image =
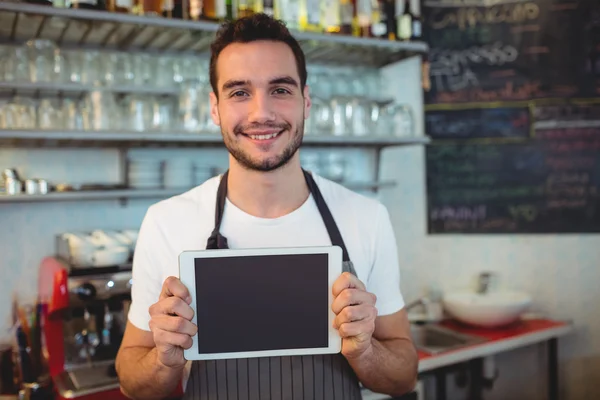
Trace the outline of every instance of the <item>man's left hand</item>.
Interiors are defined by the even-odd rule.
[[[375,319],[377,316],[377,309],[375,308],[376,298],[374,294],[367,292],[364,284],[355,276],[348,272],[344,272],[333,284],[333,299],[332,309],[336,316],[334,320],[334,327],[338,330],[342,340],[342,354],[347,358],[358,358],[372,347],[372,337],[375,327]]]

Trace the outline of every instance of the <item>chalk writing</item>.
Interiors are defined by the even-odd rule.
[[[486,206],[482,205],[477,206],[443,206],[434,208],[431,212],[431,220],[447,220],[451,219],[456,220],[480,220],[486,218]]]
[[[449,12],[444,9],[436,9],[440,12],[433,12],[428,24],[434,29],[439,30],[455,26],[462,30],[479,25],[508,23],[509,24],[515,24],[532,23],[536,21],[540,15],[540,9],[538,5],[533,2],[526,3],[506,4],[483,8],[469,7],[458,8]]]
[[[536,130],[535,133],[536,138],[543,139],[587,139],[591,138],[600,137],[600,128],[563,128],[559,129],[550,129]]]
[[[595,157],[586,157],[572,158],[567,155],[564,157],[554,157],[550,156],[546,157],[545,161],[546,165],[550,167],[551,170],[555,170],[559,171],[564,170],[576,170],[587,169],[591,168],[595,166],[597,161]]]
[[[520,205],[514,205],[508,207],[509,212],[512,217],[517,220],[519,219],[523,219],[529,222],[535,220],[538,214],[537,206],[532,205],[522,204]]]
[[[435,82],[436,90],[441,92],[447,90],[454,92],[470,87],[476,87],[480,85],[477,76],[473,70],[472,66],[481,64],[491,66],[501,66],[512,63],[518,59],[518,50],[514,47],[510,45],[505,45],[500,42],[495,43],[483,46],[473,46],[467,49],[461,50],[432,50],[431,54],[430,77]]]
[[[435,101],[442,103],[465,102],[491,102],[505,100],[529,100],[536,98],[543,97],[544,93],[541,89],[541,84],[538,80],[519,85],[511,81],[504,83],[503,87],[496,89],[491,89],[473,88],[469,90],[457,92],[440,92],[435,95]]]

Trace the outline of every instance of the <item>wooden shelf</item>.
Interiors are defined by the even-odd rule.
[[[47,202],[62,202],[81,201],[104,200],[116,200],[145,199],[159,199],[171,197],[185,192],[191,188],[175,188],[171,189],[138,189],[116,190],[83,191],[63,192],[53,192],[43,195],[39,194],[35,195],[24,194],[14,195],[0,195],[0,203],[24,203]],[[376,190],[386,187],[393,187],[396,183],[389,181],[384,181],[380,182],[353,182],[341,183],[351,190],[362,191]]]
[[[7,38],[9,42],[21,43],[31,39],[49,39],[65,47],[83,47],[129,51],[192,53],[206,53],[220,24],[209,22],[149,17],[89,10],[59,8],[22,3],[16,3],[1,1],[0,6],[0,37]],[[307,62],[327,64],[380,67],[414,55],[426,53],[428,49],[426,42],[392,41],[382,39],[360,38],[344,35],[333,35],[302,32],[292,32],[305,52]]]
[[[62,131],[40,130],[0,130],[0,147],[12,147],[16,146],[29,147],[163,147],[180,147],[223,146],[222,136],[212,133],[172,132],[154,132],[108,131],[104,132],[96,131]],[[305,135],[303,145],[313,147],[324,146],[335,146],[339,147],[354,146],[381,148],[391,146],[419,145],[429,143],[429,137],[408,137],[404,138],[376,136],[363,136],[359,137],[347,136],[327,136]]]

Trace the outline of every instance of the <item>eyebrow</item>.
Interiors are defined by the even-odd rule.
[[[276,78],[275,78],[269,81],[269,84],[273,85],[274,84],[285,84],[297,87],[299,86],[297,81],[291,77],[289,76],[284,76]]]
[[[249,85],[251,81],[245,80],[232,80],[225,82],[222,87],[223,91],[237,87]]]
[[[250,85],[251,81],[247,80],[229,80],[222,85],[222,89],[223,91],[232,89],[237,87],[248,86]],[[269,83],[270,85],[279,84],[285,84],[297,87],[299,86],[297,81],[293,78],[289,76],[282,76],[270,80]]]

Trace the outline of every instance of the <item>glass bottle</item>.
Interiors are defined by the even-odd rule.
[[[77,9],[101,10],[106,10],[106,8],[105,3],[101,0],[72,0],[70,8]]]
[[[375,19],[379,19],[378,14],[378,4],[374,4],[372,0],[357,0],[356,7],[355,37],[356,36],[368,37],[372,36],[372,26]]]
[[[412,25],[411,40],[421,40],[422,38],[422,21],[420,15],[420,10],[416,11],[418,12],[411,12],[412,16]]]
[[[252,15],[254,13],[253,8],[253,1],[251,0],[238,0],[237,5],[237,17],[239,18],[243,18],[243,17]]]
[[[226,5],[226,20],[231,21],[235,19],[237,14],[237,9],[234,5],[234,1],[232,0],[227,0],[225,1]]]
[[[276,4],[277,5],[275,17],[285,22],[288,28],[294,30],[300,29],[300,16],[301,6],[299,0],[278,0]]]
[[[199,20],[203,10],[203,0],[189,0],[189,18],[192,20]]]
[[[327,33],[339,33],[341,30],[341,5],[340,0],[323,0],[323,4],[322,23],[321,23],[324,29]]]
[[[215,21],[219,21],[224,19],[226,17],[227,13],[226,5],[225,0],[204,0],[203,5],[203,14],[204,18]]]
[[[274,11],[275,13],[274,7],[275,9],[275,4],[274,0],[263,0],[263,5],[262,3],[263,11],[264,13],[270,16],[274,16]]]
[[[413,16],[410,9],[410,0],[405,0],[404,5],[403,12],[397,15],[398,23],[397,21],[398,32],[397,36],[399,40],[409,40],[412,36],[412,26]]]
[[[322,32],[323,28],[321,24],[321,0],[300,0],[300,9],[299,13],[300,25],[300,29],[304,31],[318,32]]]

